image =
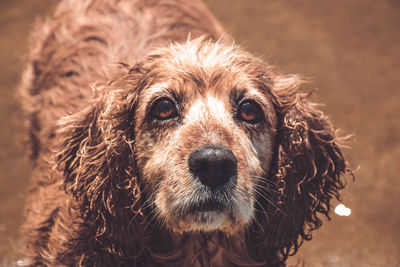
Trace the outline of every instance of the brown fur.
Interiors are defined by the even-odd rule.
[[[328,216],[332,197],[339,198],[339,190],[344,187],[341,175],[350,171],[338,147],[338,139],[330,122],[296,89],[303,81],[296,75],[282,76],[273,68],[231,44],[230,38],[199,1],[167,0],[65,0],[60,2],[54,18],[38,25],[32,37],[32,48],[20,92],[26,114],[33,161],[35,166],[26,215],[26,262],[31,265],[60,266],[282,266],[289,255],[295,254],[303,240],[311,240],[311,232],[322,225],[319,213]],[[188,207],[208,193],[188,172],[187,162],[190,152],[206,144],[222,145],[231,149],[238,159],[238,180],[232,190],[225,193],[226,211],[207,215],[187,214]],[[180,114],[178,119],[166,122],[156,122],[149,117],[151,103],[161,95],[177,99]],[[237,103],[242,96],[257,102],[263,114],[262,122],[252,125],[236,119]],[[125,62],[112,67],[111,62]]]

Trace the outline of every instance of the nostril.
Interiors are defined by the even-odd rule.
[[[221,166],[221,170],[223,171],[232,172],[236,172],[237,170],[237,161],[235,157],[235,160],[231,159],[227,159],[222,161]]]
[[[231,150],[226,147],[222,146],[214,146],[210,145],[208,146],[203,146],[193,151],[189,156],[188,163],[189,169],[193,176],[197,178],[205,185],[213,188],[214,187],[223,185],[236,178],[237,172],[237,159]]]

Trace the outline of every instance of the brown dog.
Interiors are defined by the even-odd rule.
[[[303,240],[311,240],[311,231],[321,226],[320,214],[328,215],[331,200],[344,185],[340,177],[343,173],[351,173],[339,149],[332,124],[296,89],[303,81],[296,75],[280,75],[276,70],[233,45],[229,36],[198,0],[61,0],[54,18],[38,26],[32,37],[29,62],[20,91],[26,114],[35,168],[27,211],[26,234],[26,264],[38,266],[282,266],[290,253],[295,253]],[[112,68],[112,62],[123,62]]]

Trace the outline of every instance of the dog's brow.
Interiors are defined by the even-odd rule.
[[[221,71],[217,71],[212,74],[210,79],[209,80],[209,86],[211,87],[216,86],[219,81],[220,81],[223,74],[223,72]]]
[[[231,90],[230,95],[230,99],[232,103],[236,103],[240,101],[246,94],[248,90],[246,89],[240,89],[237,87],[235,87]]]
[[[265,103],[266,101],[265,96],[260,91],[253,87],[253,85],[250,85],[245,88],[234,87],[231,91],[229,95],[229,96],[231,103],[237,103],[241,101],[243,99],[247,97],[250,98],[257,100],[258,102]]]
[[[190,71],[188,73],[187,71],[185,76],[189,78],[192,82],[194,82],[197,87],[197,90],[199,90],[203,91],[206,87],[206,83],[199,73],[194,72]]]

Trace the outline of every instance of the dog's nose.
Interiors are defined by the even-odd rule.
[[[190,172],[197,178],[205,185],[209,187],[213,188],[224,185],[236,179],[237,173],[237,159],[231,150],[224,146],[209,145],[205,146],[202,146],[191,152],[189,156],[188,163]]]

